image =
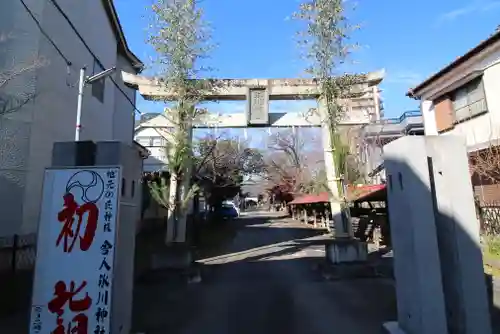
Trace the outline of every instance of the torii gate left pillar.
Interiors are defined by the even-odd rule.
[[[308,79],[244,79],[240,80],[230,79],[222,79],[222,87],[217,91],[207,93],[205,100],[232,101],[247,100],[247,109],[245,115],[222,115],[215,119],[209,115],[194,121],[193,128],[224,127],[290,127],[294,126],[309,127],[321,127],[324,151],[324,157],[329,189],[331,196],[331,210],[335,227],[335,239],[327,247],[327,256],[331,262],[338,263],[365,260],[367,255],[366,244],[354,240],[351,225],[347,218],[343,216],[341,208],[341,195],[338,190],[330,131],[330,124],[326,120],[326,110],[320,100],[317,109],[306,113],[287,113],[278,118],[275,114],[269,114],[269,100],[290,100],[319,99],[320,93],[316,81]],[[380,119],[380,114],[377,85],[382,81],[384,75],[383,71],[369,73],[365,82],[357,85],[352,90],[357,94],[348,101],[344,101],[348,109],[347,117],[341,121],[341,125],[356,125],[369,123],[373,119]],[[145,99],[154,100],[175,100],[175,95],[158,79],[144,77],[122,72],[123,81],[138,90]],[[183,226],[177,226],[176,231],[185,231],[185,222],[177,222]],[[176,241],[181,242],[185,241],[185,236],[179,236]]]

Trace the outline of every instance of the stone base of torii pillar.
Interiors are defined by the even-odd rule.
[[[338,264],[357,263],[366,261],[368,253],[367,244],[356,239],[352,238],[335,238],[327,242],[326,247],[326,256],[328,261],[333,264]]]
[[[367,261],[368,255],[368,247],[366,242],[363,242],[353,237],[351,222],[345,213],[342,212],[341,204],[337,201],[332,200],[330,204],[334,223],[333,239],[327,241],[325,251],[328,262],[332,264],[341,264],[358,263]],[[336,189],[336,186],[330,189]],[[332,183],[336,183],[334,180]]]

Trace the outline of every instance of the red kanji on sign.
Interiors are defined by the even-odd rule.
[[[68,323],[67,327],[64,326],[64,320],[58,316],[57,320],[57,325],[55,329],[50,334],[88,334],[88,318],[86,314],[81,313],[76,315],[72,319],[72,321]]]
[[[58,281],[54,287],[54,297],[48,304],[48,308],[51,313],[55,313],[60,316],[64,313],[63,308],[66,303],[69,303],[69,309],[73,312],[81,312],[89,309],[91,305],[92,300],[86,292],[85,297],[79,300],[73,300],[73,297],[80,293],[87,284],[84,280],[79,287],[75,289],[75,282],[73,281],[70,282],[70,288],[68,292],[66,283],[62,281]]]
[[[83,298],[74,301],[75,296],[80,293],[87,284],[85,280],[78,288],[75,288],[75,282],[71,280],[69,291],[68,291],[66,283],[62,281],[58,281],[54,287],[54,297],[48,304],[48,310],[52,313],[57,314],[57,326],[52,332],[52,334],[88,334],[88,316],[83,312],[88,310],[92,304],[92,300],[86,292]],[[67,328],[65,327],[63,317],[64,312],[63,308],[68,302],[68,307],[71,312],[77,313],[68,324]]]
[[[79,206],[74,199],[74,196],[70,193],[68,193],[63,196],[64,202],[64,208],[58,214],[58,221],[64,224],[58,237],[55,245],[58,246],[64,238],[63,250],[68,253],[72,251],[78,237],[80,240],[80,249],[83,251],[87,251],[90,247],[94,239],[97,227],[97,223],[99,214],[99,210],[95,203],[89,202]],[[86,224],[83,236],[80,236],[80,231],[82,223],[82,220],[85,214],[87,214]],[[73,228],[74,220],[74,215],[78,215],[78,221],[75,229]]]

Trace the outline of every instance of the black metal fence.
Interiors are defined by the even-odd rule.
[[[28,234],[24,235],[15,235],[7,237],[0,237],[0,297],[0,316],[18,312],[23,312],[29,309],[32,287],[32,283],[34,268],[36,257],[36,234]]]
[[[32,270],[34,267],[36,256],[36,234],[29,234],[25,235],[16,235],[8,237],[0,237],[0,273],[7,271],[14,273],[20,270]]]

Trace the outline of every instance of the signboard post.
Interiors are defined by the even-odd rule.
[[[109,334],[112,297],[115,240],[116,240],[121,177],[121,167],[93,167],[47,169],[45,173],[40,220],[38,229],[37,256],[35,272],[30,325],[30,334],[65,334],[69,333],[86,334]]]

